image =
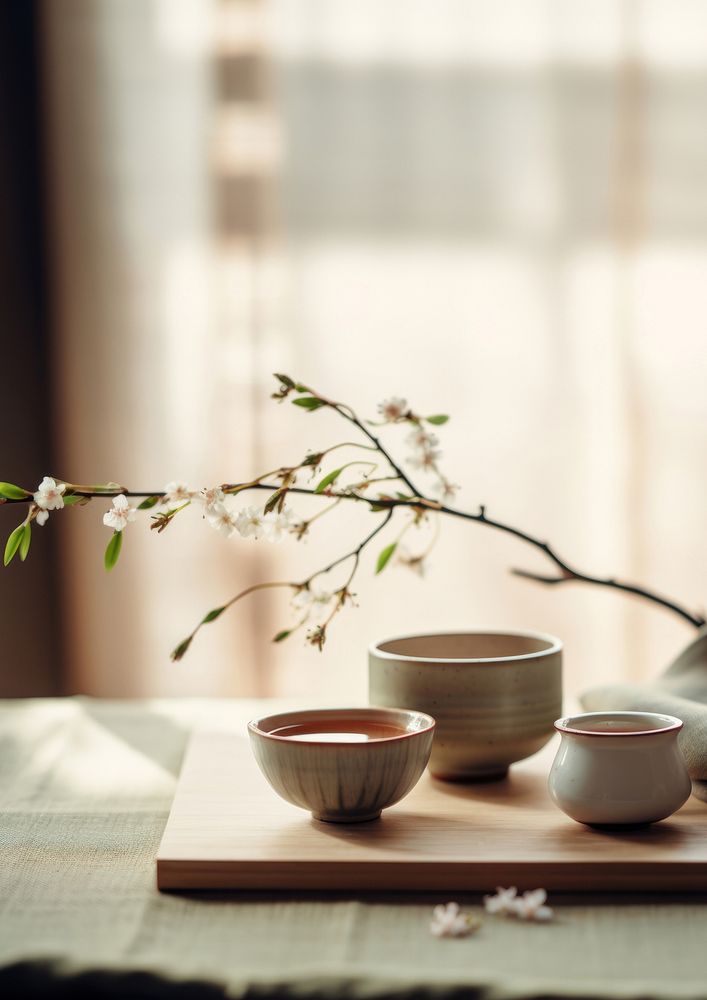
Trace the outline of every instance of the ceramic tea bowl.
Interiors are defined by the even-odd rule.
[[[428,762],[435,725],[434,718],[421,712],[382,708],[298,711],[279,714],[250,722],[248,728],[252,749],[262,772],[276,792],[287,801],[311,812],[316,820],[340,823],[362,822],[378,818],[382,810],[403,798],[417,783]]]
[[[481,780],[504,777],[510,765],[537,752],[553,736],[553,724],[562,701],[562,643],[552,636],[528,632],[467,631],[405,636],[374,643],[369,650],[369,697],[372,704],[400,706],[429,713],[437,720],[429,770],[437,778],[456,781]]]
[[[590,825],[632,825],[656,822],[669,816],[686,802],[691,792],[691,783],[683,756],[678,746],[678,735],[683,725],[682,721],[672,716],[654,713],[609,711],[582,714],[557,720],[555,727],[561,734],[561,744],[550,772],[548,784],[550,794],[555,804],[574,820]]]

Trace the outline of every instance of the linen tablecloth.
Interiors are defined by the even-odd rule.
[[[5,996],[118,997],[329,997],[470,996],[495,1000],[531,997],[707,997],[707,908],[700,897],[553,897],[557,920],[547,926],[488,920],[477,935],[463,940],[434,939],[428,929],[432,906],[451,895],[322,898],[302,895],[163,895],[156,891],[154,858],[167,817],[188,735],[195,726],[240,727],[248,717],[263,713],[263,703],[230,701],[107,702],[76,698],[0,703],[0,993]],[[457,899],[480,913],[480,898],[458,895]]]

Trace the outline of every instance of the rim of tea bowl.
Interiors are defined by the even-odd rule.
[[[250,721],[247,726],[249,730],[269,739],[291,743],[293,737],[277,735],[276,730],[291,726],[301,725],[331,718],[352,721],[366,719],[397,727],[404,731],[392,736],[375,737],[359,743],[343,739],[322,741],[314,738],[310,740],[298,736],[297,743],[321,747],[330,746],[366,746],[370,744],[407,739],[435,729],[435,719],[427,713],[418,710],[391,708],[383,706],[366,706],[359,708],[306,709],[283,712]],[[410,724],[417,720],[421,725],[414,726]]]
[[[564,644],[562,640],[548,633],[534,630],[518,630],[495,627],[474,628],[428,631],[405,634],[374,641],[369,644],[368,653],[384,659],[400,659],[424,663],[511,663],[544,657],[563,651]],[[395,643],[412,642],[419,640],[467,637],[476,638],[483,636],[501,638],[505,637],[543,641],[548,644],[546,648],[514,654],[504,654],[493,656],[456,656],[452,655],[432,656],[391,650],[383,648]]]
[[[416,710],[373,706],[361,708],[317,709],[285,712],[253,720],[247,725],[252,748],[261,771],[275,792],[288,802],[310,812],[315,820],[337,823],[357,823],[377,819],[382,811],[404,798],[418,782],[429,760],[435,724],[433,716]],[[375,736],[363,741],[307,738],[279,735],[274,730],[332,720],[344,725],[359,722],[376,723],[396,727],[402,731],[389,736]]]
[[[555,720],[554,727],[559,733],[591,738],[604,738],[645,737],[680,731],[684,725],[683,721],[676,717],[665,713],[657,713],[645,711],[612,710],[580,713]],[[593,720],[595,724],[603,722],[635,722],[637,727],[629,730],[613,730],[609,728],[604,731],[581,727],[585,722],[589,728]],[[649,722],[650,726],[640,726],[640,719]]]

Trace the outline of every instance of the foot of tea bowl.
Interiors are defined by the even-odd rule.
[[[323,813],[312,813],[312,818],[320,822],[343,824],[352,824],[372,821],[378,819],[381,815],[381,810],[369,814],[353,815],[347,815]]]
[[[501,769],[455,772],[432,772],[432,777],[436,780],[453,783],[478,783],[498,781],[507,778],[510,769],[506,767]]]
[[[599,832],[613,833],[614,832],[628,832],[646,829],[661,820],[651,820],[629,823],[583,823],[582,825],[586,826]]]

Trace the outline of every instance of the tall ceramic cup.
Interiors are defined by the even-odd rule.
[[[422,710],[437,720],[429,767],[434,777],[455,781],[470,781],[504,777],[511,764],[535,753],[550,739],[562,700],[562,643],[552,636],[529,632],[468,631],[405,636],[373,643],[369,650],[369,698],[372,705]]]

